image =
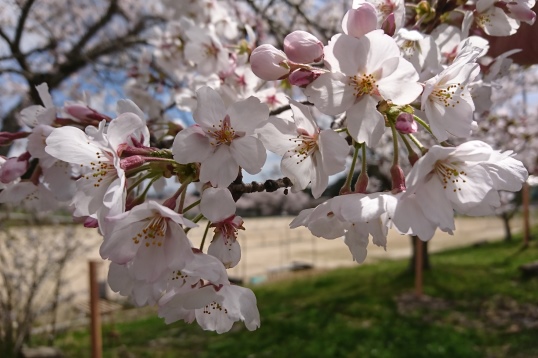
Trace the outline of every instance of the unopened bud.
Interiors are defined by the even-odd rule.
[[[418,2],[416,9],[415,7],[416,15],[416,20],[423,19],[421,22],[426,23],[434,19],[435,17],[435,8],[431,6],[429,2],[425,0]]]
[[[392,193],[395,194],[399,193],[406,190],[405,181],[405,176],[403,171],[399,165],[395,164],[391,167],[390,171],[392,184]]]
[[[366,34],[377,29],[377,12],[374,6],[369,3],[363,3],[356,9],[352,9],[347,12],[344,17],[342,23],[342,27],[345,34],[359,38]]]
[[[158,150],[157,148],[147,147],[140,147],[136,146],[136,142],[134,147],[129,145],[125,143],[123,143],[118,146],[117,150],[117,154],[121,157],[140,156],[148,156],[152,155],[155,151],[159,151]]]
[[[306,64],[321,61],[323,58],[324,52],[323,54],[324,47],[322,42],[313,35],[305,31],[298,30],[287,35],[284,40],[284,52],[290,60],[296,63]]]
[[[417,132],[418,128],[418,126],[414,119],[412,114],[404,112],[403,112],[398,115],[398,116],[396,120],[395,127],[400,133],[405,134],[411,134]]]
[[[99,221],[95,218],[88,216],[84,221],[84,227],[89,228],[97,228],[99,227],[98,222]]]
[[[307,86],[320,76],[322,72],[318,70],[297,69],[290,74],[288,78],[289,83],[296,86],[303,88]]]
[[[10,183],[16,179],[20,177],[28,171],[29,165],[30,153],[26,152],[17,157],[12,157],[7,159],[2,165],[0,169],[0,182],[6,184]]]
[[[68,114],[77,119],[84,122],[89,121],[97,120],[99,121],[103,119],[111,120],[109,117],[94,110],[87,106],[79,104],[72,104],[64,107],[64,109]]]
[[[250,57],[251,68],[255,75],[264,80],[269,80],[267,81],[283,79],[288,76],[290,69],[288,63],[288,59],[286,55],[283,51],[276,49],[273,45],[265,44],[254,49]]]
[[[120,168],[126,171],[137,168],[144,164],[147,160],[145,158],[139,155],[134,155],[129,157],[121,159],[120,162]]]
[[[396,25],[394,13],[391,13],[386,17],[381,26],[381,28],[384,32],[387,35],[391,37],[395,35],[396,29]]]

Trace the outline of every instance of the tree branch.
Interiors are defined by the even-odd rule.
[[[89,40],[93,38],[94,35],[110,21],[115,13],[117,13],[119,8],[117,0],[111,0],[108,8],[104,15],[97,22],[92,25],[73,47],[67,55],[68,59],[69,58],[73,57],[80,53]]]
[[[28,0],[23,6],[21,9],[21,13],[19,19],[13,43],[13,47],[18,50],[16,51],[20,53],[20,49],[19,47],[21,38],[25,23],[29,13],[30,9],[35,1],[36,0]]]
[[[234,194],[243,194],[257,192],[262,192],[264,191],[269,192],[273,192],[281,188],[285,188],[290,187],[293,185],[290,179],[286,177],[274,180],[271,179],[267,180],[263,183],[254,182],[248,183],[233,183],[227,188]]]

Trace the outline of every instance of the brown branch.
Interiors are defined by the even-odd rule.
[[[286,111],[291,109],[291,106],[288,104],[270,111],[269,115],[272,116],[280,114]],[[313,103],[312,103],[308,101],[300,101],[301,104],[313,106]]]
[[[235,183],[231,184],[228,188],[233,194],[243,194],[257,192],[262,192],[264,191],[269,192],[273,192],[281,188],[287,188],[293,185],[290,179],[286,177],[274,180],[272,179],[267,180],[263,183],[254,182],[248,183]]]
[[[13,43],[14,48],[16,48],[18,53],[19,51],[20,53],[20,46],[19,48],[21,38],[25,23],[29,13],[30,9],[34,3],[36,1],[34,0],[28,0],[21,9],[21,12],[16,31]]]
[[[117,13],[119,8],[117,0],[111,0],[108,8],[106,12],[97,22],[92,25],[73,47],[67,55],[68,59],[79,54],[90,39],[92,39],[99,30],[109,23],[115,13]]]

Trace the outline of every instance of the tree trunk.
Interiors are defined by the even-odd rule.
[[[423,270],[428,270],[431,268],[430,263],[428,251],[428,242],[426,241],[427,242],[423,242],[422,249],[423,254],[422,267]],[[410,260],[408,269],[410,273],[415,273],[416,250],[415,236],[410,236],[413,251]]]

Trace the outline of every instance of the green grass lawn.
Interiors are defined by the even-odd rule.
[[[534,241],[527,250],[521,250],[520,238],[511,243],[498,242],[431,255],[432,270],[425,273],[425,297],[419,300],[413,296],[413,277],[406,272],[408,261],[389,261],[347,269],[340,269],[314,276],[271,283],[255,288],[262,321],[261,328],[252,333],[237,322],[231,332],[221,335],[203,331],[195,324],[189,325],[180,322],[168,325],[154,315],[142,317],[137,320],[103,327],[104,357],[371,357],[538,357],[538,278],[523,280],[518,270],[521,264],[538,260],[538,244]],[[88,330],[69,332],[59,338],[55,344],[69,357],[90,356]],[[112,329],[120,334],[114,341],[109,338]]]

